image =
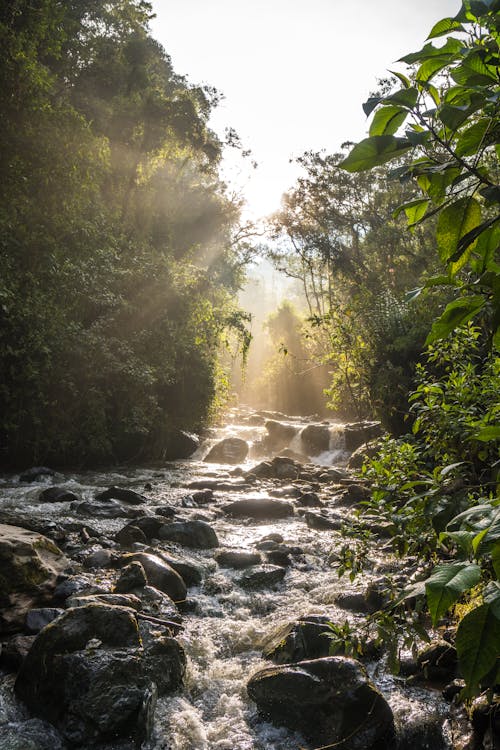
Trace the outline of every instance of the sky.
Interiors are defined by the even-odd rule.
[[[153,0],[152,5],[157,17],[151,23],[152,34],[165,48],[172,59],[175,71],[186,76],[191,83],[213,85],[225,96],[209,123],[220,136],[228,126],[236,130],[245,149],[252,150],[251,158],[243,159],[235,149],[229,151],[224,162],[224,176],[232,190],[246,197],[248,218],[259,218],[279,209],[282,194],[292,186],[301,170],[292,160],[307,150],[336,152],[344,141],[357,141],[366,136],[367,124],[361,105],[375,88],[377,79],[386,75],[389,68],[404,71],[404,66],[394,62],[406,53],[420,49],[435,22],[443,17],[456,15],[461,0]]]

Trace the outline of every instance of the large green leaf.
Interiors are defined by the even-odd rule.
[[[419,92],[416,88],[413,87],[409,88],[403,88],[384,98],[384,102],[397,105],[400,105],[408,109],[412,109],[415,105],[418,99]]]
[[[402,138],[398,138],[392,135],[379,135],[365,139],[355,145],[349,155],[338,165],[347,171],[352,172],[364,171],[385,163],[401,155],[410,149],[413,145],[406,139]]]
[[[376,112],[372,121],[369,132],[369,136],[384,135],[393,135],[403,123],[408,115],[408,111],[404,108],[399,106],[393,106],[389,105],[379,108]]]
[[[426,346],[446,337],[454,330],[461,325],[470,320],[483,308],[486,302],[485,297],[477,295],[466,297],[462,297],[448,304],[443,313],[433,324],[425,343]]]
[[[481,575],[480,567],[476,563],[462,562],[458,563],[437,565],[432,574],[425,582],[428,607],[431,615],[433,626],[436,626],[438,621],[459,598],[461,594],[470,589],[479,582]]]
[[[482,118],[475,123],[460,134],[455,147],[455,151],[459,157],[474,155],[481,148],[487,145],[485,138],[487,133],[492,127],[492,118]]]
[[[395,219],[403,210],[405,213],[410,226],[418,222],[423,218],[430,203],[429,199],[423,198],[425,199],[417,199],[401,205],[397,207],[393,213]]]
[[[433,27],[427,39],[437,38],[438,37],[456,30],[463,31],[463,27],[460,22],[452,18],[444,18],[436,23]]]
[[[490,426],[484,427],[475,434],[474,437],[476,439],[483,442],[487,442],[495,440],[500,440],[500,425],[488,425]]]
[[[442,47],[436,47],[431,43],[426,44],[419,52],[411,53],[401,58],[398,62],[403,62],[409,65],[429,59],[436,56],[448,56],[450,62],[455,59],[462,49],[462,43],[457,39],[450,37]]]
[[[468,613],[459,623],[456,638],[456,646],[461,673],[466,683],[465,695],[472,698],[478,691],[481,680],[494,669],[500,654],[500,614],[498,604],[493,601],[488,601]]]
[[[448,65],[449,61],[448,57],[439,56],[424,61],[416,73],[416,79],[421,83],[427,82],[438,72]]]
[[[441,211],[437,225],[436,236],[438,246],[439,254],[443,262],[449,261],[456,251],[461,238],[481,224],[481,207],[478,201],[474,198],[461,198],[456,201]],[[474,246],[469,246],[472,252]]]

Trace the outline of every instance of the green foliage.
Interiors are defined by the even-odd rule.
[[[232,298],[241,280],[241,254],[236,236],[239,207],[227,198],[216,168],[222,145],[206,125],[217,98],[213,91],[192,86],[173,71],[169,56],[148,34],[151,5],[140,0],[64,2],[45,0],[39,3],[18,2],[0,11],[0,117],[4,147],[0,156],[0,396],[2,463],[85,463],[162,455],[175,428],[198,429],[207,418],[217,386],[217,348],[229,328],[235,330],[243,347],[249,342]]]
[[[350,172],[370,169],[395,158],[404,150],[411,152],[411,159],[405,167],[394,170],[402,180],[412,179],[425,196],[421,203],[416,197],[399,207],[405,210],[411,226],[439,213],[436,237],[440,257],[450,279],[457,279],[459,297],[448,305],[433,327],[428,343],[449,335],[453,329],[479,317],[485,321],[493,335],[499,336],[500,316],[500,267],[498,263],[500,200],[498,161],[500,138],[500,101],[498,88],[500,21],[497,3],[478,3],[465,0],[457,16],[439,21],[432,29],[429,38],[448,37],[440,47],[428,42],[420,51],[404,56],[400,61],[410,66],[408,76],[398,75],[405,87],[395,92],[371,97],[363,107],[367,115],[374,113],[369,137],[354,147],[340,165]],[[407,129],[401,137],[396,134],[403,126]]]
[[[410,307],[404,298],[409,285],[414,286],[429,267],[431,226],[416,227],[412,237],[408,237],[403,217],[394,216],[395,209],[408,194],[407,188],[389,180],[387,170],[381,167],[374,175],[347,174],[337,166],[342,154],[307,153],[298,160],[306,173],[285,197],[282,210],[274,217],[272,229],[275,242],[270,256],[276,266],[292,278],[300,280],[308,307],[311,326],[310,336],[316,343],[316,361],[323,362],[331,371],[331,381],[326,393],[330,406],[346,416],[379,416],[390,429],[401,431],[407,394],[412,385],[413,368],[419,356],[436,304],[432,292]]]
[[[364,473],[373,483],[373,495],[367,510],[376,510],[380,518],[389,521],[393,530],[393,547],[400,554],[415,553],[431,567],[428,576],[408,588],[399,599],[400,603],[425,595],[432,622],[435,627],[457,602],[469,597],[473,605],[459,622],[456,641],[460,667],[467,686],[464,695],[471,696],[495,683],[498,652],[498,623],[500,592],[498,584],[500,545],[500,509],[498,495],[499,444],[495,430],[486,433],[490,440],[479,439],[490,421],[498,422],[500,382],[500,357],[486,348],[478,328],[470,325],[467,329],[457,329],[448,339],[440,340],[428,350],[426,363],[418,368],[419,385],[412,396],[412,410],[415,416],[413,435],[404,440],[385,439],[378,456],[365,467]]]

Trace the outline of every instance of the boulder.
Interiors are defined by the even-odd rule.
[[[66,603],[68,608],[77,607],[81,607],[89,604],[93,604],[120,607],[127,607],[136,610],[141,610],[141,602],[139,598],[132,594],[120,594],[117,592],[114,593],[100,594],[76,595],[69,597]]]
[[[305,513],[306,524],[309,528],[317,530],[340,530],[342,526],[342,521],[340,517],[328,517],[319,513],[315,513],[309,511]]]
[[[360,469],[364,463],[375,456],[379,449],[379,444],[377,440],[366,442],[360,445],[351,455],[347,465],[349,469]]]
[[[129,739],[139,745],[150,736],[157,691],[164,693],[179,686],[185,670],[185,656],[179,644],[172,644],[172,639],[161,637],[143,643],[140,638],[137,621],[132,611],[128,608],[92,604],[70,609],[38,635],[26,658],[15,683],[15,691],[33,713],[52,722],[71,746],[93,748],[110,740]]]
[[[57,472],[47,467],[33,467],[25,471],[20,474],[19,479],[20,482],[32,483],[37,481],[41,478],[51,476],[55,476]]]
[[[0,619],[0,624],[6,632],[11,632],[22,628],[26,614],[34,606],[48,602],[55,588],[57,576],[67,567],[68,561],[59,548],[48,538],[38,533],[29,531],[24,528],[0,524],[0,605],[3,609]]]
[[[191,548],[200,549],[208,549],[218,547],[219,543],[215,530],[207,523],[201,520],[188,520],[165,524],[159,529],[158,534],[159,539],[177,543]]]
[[[314,456],[329,450],[330,442],[330,430],[328,425],[320,425],[310,424],[303,428],[300,434],[301,441],[307,454]]]
[[[267,498],[245,498],[228,504],[222,507],[223,512],[231,516],[238,518],[253,518],[259,520],[267,520],[278,519],[288,517],[294,515],[294,509],[292,504],[288,502]]]
[[[337,745],[344,750],[369,750],[379,741],[381,748],[383,739],[388,742],[393,733],[393,716],[387,701],[369,680],[365,668],[356,660],[343,657],[328,657],[264,669],[253,675],[247,686],[249,696],[257,705],[260,714],[266,719],[300,732],[308,739],[318,745]]]
[[[444,684],[454,679],[457,675],[458,666],[457,653],[455,647],[443,640],[438,640],[429,644],[418,654],[417,661],[419,675],[427,681],[433,682],[439,684]]]
[[[139,561],[135,560],[124,566],[117,581],[114,589],[116,593],[131,593],[138,589],[144,588],[147,584],[147,577],[142,565]]]
[[[181,558],[163,549],[159,554],[160,558],[172,567],[181,577],[187,586],[198,585],[203,580],[204,570],[197,562],[190,559],[185,556]]]
[[[40,502],[54,503],[59,502],[71,502],[78,501],[79,497],[74,493],[65,488],[54,486],[43,490],[40,494],[38,498]]]
[[[36,608],[32,609],[26,614],[25,625],[27,631],[32,634],[35,634],[39,632],[48,624],[53,621],[65,611],[61,608],[49,607],[47,608]]]
[[[198,449],[200,444],[199,437],[191,433],[180,430],[174,430],[169,436],[167,446],[164,455],[164,459],[168,461],[179,460],[189,458]]]
[[[36,635],[22,635],[18,634],[13,636],[1,644],[0,659],[1,667],[9,670],[18,671],[22,664],[35,639]]]
[[[144,510],[133,507],[126,507],[116,500],[108,500],[110,501],[95,502],[85,501],[72,503],[70,507],[72,512],[78,515],[93,518],[111,519],[120,518],[136,518],[144,514]]]
[[[148,582],[152,586],[167,594],[174,602],[182,601],[186,598],[187,590],[186,585],[179,573],[172,568],[168,563],[159,556],[142,552],[137,552],[123,556],[122,561],[126,564],[133,561],[137,561],[141,563],[145,572]]]
[[[345,449],[349,451],[353,451],[363,444],[382,435],[382,427],[380,422],[375,421],[371,422],[367,421],[362,421],[360,422],[345,424],[344,429]]]
[[[144,496],[134,491],[127,488],[122,488],[113,486],[102,492],[98,493],[94,498],[100,502],[110,500],[118,500],[118,501],[133,505],[139,505],[147,502],[147,498]]]
[[[215,554],[215,558],[220,567],[238,569],[244,569],[252,566],[257,565],[261,562],[261,557],[259,553],[255,553],[242,550],[222,550]]]
[[[65,746],[60,735],[54,727],[47,722],[40,719],[30,719],[25,721],[18,721],[0,726],[0,747],[3,750],[65,750]]]
[[[283,664],[315,659],[329,656],[330,640],[327,635],[332,632],[328,624],[331,618],[323,615],[310,615],[302,617],[295,622],[282,625],[275,629],[271,635],[266,638],[263,645],[263,657],[271,660],[277,664]]]
[[[222,440],[212,447],[204,459],[205,462],[236,464],[244,461],[248,454],[248,445],[246,441],[240,438],[234,437],[230,437]]]
[[[288,446],[297,433],[297,428],[292,425],[279,422],[271,419],[271,420],[266,421],[265,426],[268,434],[265,439],[265,444],[267,448],[274,451],[278,451]]]
[[[316,492],[305,492],[299,496],[297,500],[298,504],[304,507],[322,507],[323,504]]]
[[[288,567],[292,562],[290,555],[290,550],[291,549],[284,545],[277,548],[266,552],[266,558],[267,562],[274,565],[278,565],[282,567]]]
[[[243,588],[250,589],[270,587],[282,581],[285,576],[286,572],[285,568],[281,566],[269,564],[261,564],[248,569],[241,575],[238,582]]]

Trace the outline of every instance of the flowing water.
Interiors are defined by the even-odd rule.
[[[336,553],[343,542],[339,532],[310,529],[300,515],[274,522],[230,519],[220,511],[220,503],[241,498],[279,496],[290,500],[291,482],[272,480],[250,485],[241,474],[264,457],[263,437],[266,429],[246,412],[231,412],[225,427],[215,430],[193,458],[159,467],[80,473],[49,481],[66,487],[90,502],[97,492],[112,485],[131,487],[151,498],[151,508],[164,504],[174,505],[180,517],[205,519],[216,529],[221,548],[254,551],[257,543],[271,534],[280,534],[286,544],[299,549],[281,584],[251,592],[237,583],[242,571],[219,568],[214,559],[214,550],[190,551],[175,545],[160,542],[159,546],[195,561],[205,570],[202,584],[189,589],[190,612],[184,615],[184,628],[179,637],[189,658],[184,691],[158,701],[154,733],[147,750],[292,750],[311,746],[300,736],[261,720],[246,693],[246,685],[253,672],[270,664],[261,657],[263,643],[279,626],[309,614],[322,614],[337,622],[362,623],[363,616],[347,612],[335,604],[338,594],[346,590],[363,590],[370,579],[379,578],[383,566],[395,564],[388,556],[373,559],[373,568],[353,584],[337,575]],[[402,681],[389,675],[380,662],[369,666],[373,678],[389,701],[402,728],[420,723],[445,724],[444,732],[431,732],[428,739],[413,747],[443,750],[454,748],[450,726],[446,725],[449,708],[437,692],[405,687]],[[5,476],[0,481],[1,512],[22,519],[40,518],[70,527],[74,519],[68,503],[44,504],[42,508],[37,501],[43,483],[20,485],[17,477]],[[202,462],[211,444],[227,436],[243,437],[250,445],[249,457],[239,468]],[[344,449],[342,424],[330,423],[330,449],[312,458],[315,465],[344,467],[349,454]],[[209,487],[218,482],[215,494],[216,502],[199,508],[189,501],[192,485]],[[85,520],[91,528],[111,538],[126,520],[89,518]],[[0,695],[0,719],[15,712],[10,695],[12,682],[7,679]],[[301,448],[299,431],[309,422],[295,419],[297,434],[289,448],[297,452]],[[101,591],[112,588],[112,574],[99,571]],[[312,482],[305,481],[300,489],[317,489]],[[322,485],[322,496],[328,500],[328,485]]]

